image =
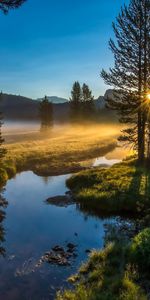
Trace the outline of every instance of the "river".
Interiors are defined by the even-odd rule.
[[[105,224],[114,220],[105,218],[97,217],[80,211],[79,205],[75,204],[69,205],[65,207],[57,205],[48,205],[45,200],[50,197],[59,196],[63,196],[67,191],[66,180],[71,175],[66,175],[50,177],[40,177],[29,171],[16,174],[16,177],[8,181],[3,195],[8,202],[5,219],[1,223],[1,246],[5,252],[5,256],[0,255],[0,299],[6,300],[17,300],[24,299],[29,300],[54,299],[57,290],[68,286],[67,279],[70,275],[76,272],[78,268],[87,258],[87,250],[95,249],[99,249],[103,247],[105,231]],[[41,256],[55,246],[58,245],[66,248],[68,242],[76,245],[76,253],[75,257],[71,259],[70,266],[62,266],[52,265],[47,262],[42,263],[39,267],[35,267]],[[95,165],[102,162],[107,162],[107,158],[99,158],[99,160],[95,160]]]

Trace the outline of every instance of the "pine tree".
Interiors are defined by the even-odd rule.
[[[0,9],[5,13],[9,13],[7,12],[11,9],[13,9],[17,8],[23,4],[26,0],[1,0],[0,3]]]
[[[53,105],[51,101],[50,103],[48,99],[45,95],[45,97],[40,104],[39,109],[40,116],[41,120],[41,129],[47,129],[51,127],[53,123]]]
[[[93,116],[95,112],[94,97],[92,96],[92,92],[89,88],[89,86],[84,83],[82,87],[82,116],[86,118],[87,120]]]
[[[150,47],[150,0],[131,0],[128,8],[126,5],[122,8],[120,13],[116,20],[116,23],[113,23],[113,27],[117,42],[115,43],[111,38],[109,44],[110,48],[114,55],[115,62],[115,66],[109,70],[109,72],[102,70],[101,75],[106,84],[113,86],[116,91],[113,99],[107,99],[107,106],[112,109],[117,110],[120,116],[120,121],[123,123],[130,124],[127,129],[123,130],[123,134],[120,139],[124,141],[132,142],[138,151],[138,160],[143,162],[145,153],[145,141],[147,118],[147,108],[146,104],[148,87],[150,82],[150,54],[148,50]]]
[[[82,96],[82,92],[80,84],[77,80],[73,85],[71,93],[70,104],[70,114],[71,120],[77,120],[81,115],[81,106]]]

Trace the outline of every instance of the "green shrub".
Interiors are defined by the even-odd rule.
[[[134,238],[130,246],[129,252],[129,256],[131,260],[131,262],[135,264],[139,269],[139,271],[149,273],[150,267],[150,228],[146,228],[137,235]]]
[[[8,179],[8,176],[7,171],[1,168],[0,169],[0,187],[6,183]]]
[[[128,277],[128,273],[123,279],[122,286],[122,290],[119,300],[146,300],[148,299],[146,295],[144,295],[144,293],[138,285],[133,282],[133,280],[132,280]]]
[[[7,165],[6,164],[5,169],[7,173],[9,178],[13,177],[16,173],[16,167],[12,165],[13,166],[9,165]]]

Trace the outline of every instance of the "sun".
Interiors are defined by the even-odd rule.
[[[146,96],[147,100],[150,101],[150,94],[149,92]]]

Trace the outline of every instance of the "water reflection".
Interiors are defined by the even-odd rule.
[[[103,241],[105,233],[105,229],[104,225],[107,221],[111,223],[111,219],[103,218],[99,218],[89,213],[84,212],[79,205],[74,203],[66,207],[61,207],[53,205],[46,205],[45,200],[50,197],[61,196],[65,195],[68,190],[65,184],[66,179],[71,175],[55,176],[45,180],[31,172],[23,172],[7,182],[6,189],[4,195],[9,203],[7,210],[7,217],[2,219],[1,224],[5,224],[6,233],[3,229],[2,232],[1,245],[7,249],[7,255],[5,259],[0,259],[0,299],[7,300],[34,299],[38,300],[45,299],[53,299],[57,289],[68,286],[67,278],[77,271],[82,262],[87,259],[86,249],[99,249],[103,247]],[[77,257],[74,258],[70,266],[64,267],[60,267],[44,263],[37,268],[35,266],[42,256],[54,246],[59,245],[65,249],[68,242],[77,245]],[[1,199],[4,208],[7,203]],[[5,237],[5,242],[2,241]],[[3,253],[6,251],[3,248]]]
[[[6,251],[3,245],[3,244],[5,240],[5,230],[3,224],[4,220],[6,216],[5,208],[6,208],[8,203],[5,199],[3,195],[4,190],[1,190],[0,195],[0,255],[4,256],[6,253]]]
[[[78,211],[83,213],[84,217],[88,218],[88,216],[92,216],[96,218],[100,218],[102,220],[110,219],[114,218],[118,216],[118,213],[112,212],[114,213],[104,211],[100,208],[98,208],[95,204],[95,206],[87,203],[85,202],[76,203],[76,208]],[[128,219],[133,219],[133,220],[137,219],[137,215],[131,214],[128,212],[122,212],[121,215],[123,219],[130,218]]]
[[[117,159],[108,159],[105,157],[98,157],[100,158],[96,158],[93,164],[93,167],[97,167],[102,165],[106,166],[104,165],[108,166],[111,166],[117,163],[121,162],[121,160]]]

